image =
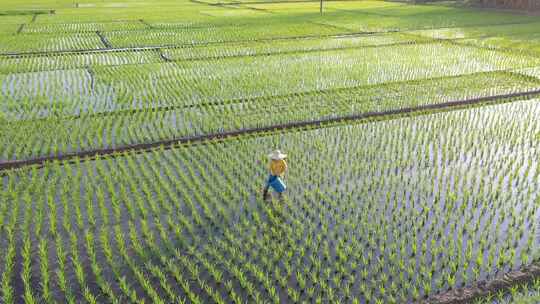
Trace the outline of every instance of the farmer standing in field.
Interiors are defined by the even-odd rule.
[[[279,150],[276,150],[268,155],[270,159],[269,169],[270,173],[267,181],[263,191],[263,197],[266,201],[269,197],[269,188],[271,187],[278,193],[281,199],[282,193],[286,190],[286,186],[283,181],[282,177],[288,168],[285,160],[287,155],[283,153]]]

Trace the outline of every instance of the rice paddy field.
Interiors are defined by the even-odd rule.
[[[212,0],[2,0],[0,10],[0,304],[65,303],[493,303],[540,303],[540,20],[538,16],[438,4],[424,5],[368,0],[324,1],[322,15],[317,1]],[[287,191],[282,198],[262,199],[262,190],[268,175],[267,154],[276,148],[288,153]]]

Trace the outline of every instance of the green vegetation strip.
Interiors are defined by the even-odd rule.
[[[120,147],[104,149],[99,149],[41,157],[31,159],[7,161],[0,162],[0,171],[15,169],[35,165],[43,165],[48,162],[55,161],[61,161],[86,158],[91,158],[99,156],[113,155],[130,151],[146,151],[160,147],[171,147],[181,144],[187,144],[197,142],[204,142],[210,140],[222,139],[251,134],[306,128],[315,128],[329,124],[371,119],[399,116],[406,114],[419,114],[426,111],[440,110],[456,108],[460,108],[464,106],[472,106],[487,103],[496,103],[507,102],[512,99],[519,98],[530,98],[540,95],[540,89],[529,91],[483,97],[442,103],[425,105],[379,112],[369,112],[358,114],[317,120],[292,122],[285,124],[243,129],[239,130],[194,136],[189,136],[178,138],[145,143],[128,145]]]

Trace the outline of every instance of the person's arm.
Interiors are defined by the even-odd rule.
[[[273,161],[270,161],[269,165],[268,169],[269,167],[269,173],[272,175],[277,175],[279,170],[278,168],[280,167],[276,167]]]

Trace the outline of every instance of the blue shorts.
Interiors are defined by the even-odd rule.
[[[279,176],[271,175],[269,175],[267,182],[267,187],[270,187],[276,191],[276,192],[281,193],[285,191],[286,190],[286,186],[282,180]]]

